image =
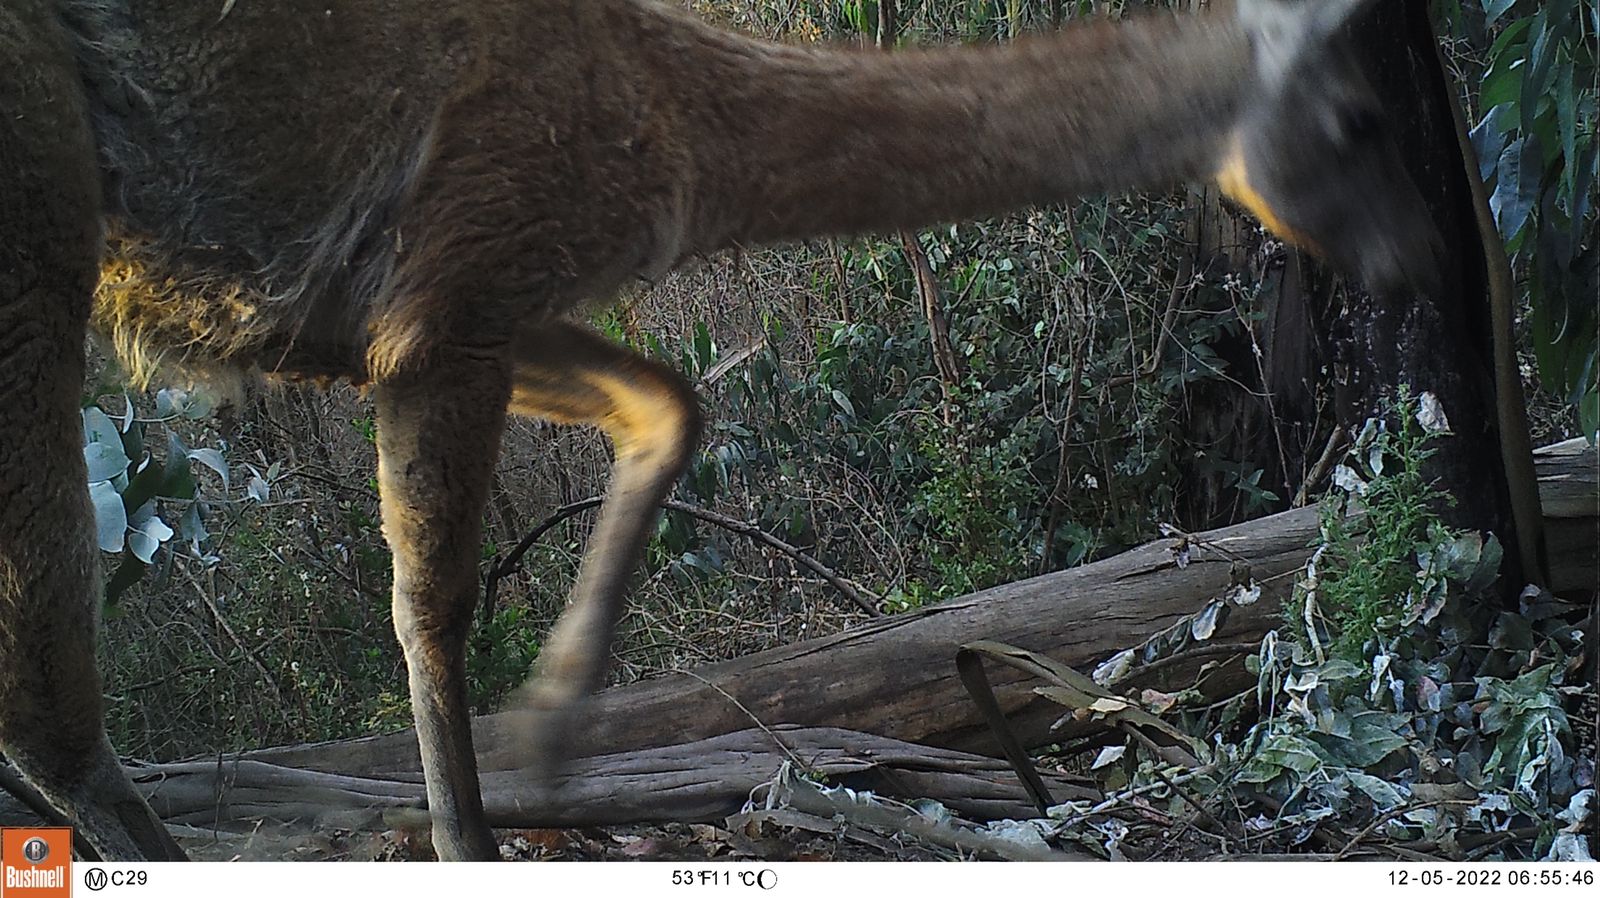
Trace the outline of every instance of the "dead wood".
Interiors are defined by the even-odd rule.
[[[827,782],[898,799],[937,798],[958,816],[976,821],[1033,817],[1030,800],[1003,761],[834,728],[777,727],[769,731],[750,729],[697,742],[578,760],[553,792],[542,790],[521,769],[487,773],[482,784],[489,823],[506,828],[587,826],[658,821],[719,822],[736,813],[785,767],[825,777]],[[418,773],[363,777],[285,767],[239,755],[232,758],[129,767],[127,771],[166,823],[201,828],[237,829],[263,819],[352,828],[426,825],[425,794]],[[1046,775],[1051,789],[1065,800],[1099,796],[1066,777]]]
[[[1316,510],[1305,509],[1203,535],[1209,544],[1228,550],[1195,549],[1187,566],[1180,569],[1169,538],[1104,561],[993,588],[918,611],[872,621],[845,632],[602,692],[589,703],[587,731],[574,733],[574,756],[624,751],[708,738],[754,725],[844,726],[906,741],[976,752],[995,751],[989,732],[963,690],[953,662],[958,647],[976,639],[990,639],[1034,651],[1075,666],[1093,665],[1120,648],[1136,645],[1232,588],[1235,556],[1246,558],[1264,596],[1256,605],[1235,610],[1213,635],[1216,642],[1248,642],[1265,632],[1304,561],[1316,528]],[[287,747],[252,753],[251,757],[289,766],[366,775],[418,770],[415,736],[406,732],[324,745]],[[1031,694],[1033,684],[1016,671],[995,671],[996,696],[1025,745],[1040,744],[1060,712],[1059,706]],[[516,767],[522,735],[515,719],[491,714],[476,721],[473,737],[485,769]],[[1175,681],[1193,675],[1181,666],[1161,672]]]

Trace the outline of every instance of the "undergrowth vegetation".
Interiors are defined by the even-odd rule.
[[[1446,438],[1448,423],[1427,393],[1415,401],[1402,393],[1387,416],[1369,421],[1354,441],[1333,492],[1323,503],[1320,542],[1276,631],[1252,660],[1260,680],[1255,694],[1263,719],[1222,751],[1235,762],[1236,781],[1265,796],[1268,811],[1242,820],[1245,830],[1273,828],[1288,845],[1327,832],[1316,825],[1327,818],[1361,825],[1363,837],[1459,857],[1589,859],[1585,842],[1594,796],[1592,758],[1578,758],[1576,736],[1563,708],[1584,678],[1583,608],[1530,586],[1515,611],[1506,610],[1493,589],[1503,554],[1493,535],[1454,532],[1441,523],[1436,510],[1445,498],[1419,473],[1433,440]],[[1348,852],[1359,839],[1350,838],[1337,849]]]
[[[1450,530],[1437,515],[1443,496],[1417,473],[1449,425],[1430,394],[1413,399],[1401,392],[1383,415],[1366,422],[1343,459],[1337,487],[1321,502],[1319,536],[1279,621],[1244,662],[1254,682],[1217,702],[1195,689],[1167,693],[1147,688],[1126,699],[1144,672],[1204,651],[1219,614],[1259,601],[1263,590],[1252,578],[1169,631],[1105,661],[1090,678],[1059,668],[1038,674],[1061,688],[1040,691],[1065,706],[1064,720],[1099,719],[1120,738],[1089,740],[1096,750],[1086,769],[1104,797],[1056,804],[1025,835],[1115,858],[1152,859],[1307,852],[1326,857],[1593,860],[1588,841],[1596,817],[1593,756],[1579,753],[1580,740],[1567,710],[1585,687],[1584,607],[1530,586],[1508,610],[1494,588],[1503,554],[1493,536]],[[1179,564],[1230,559],[1229,548],[1189,534],[1172,546]],[[1016,833],[1009,821],[989,830]],[[1082,752],[1063,746],[1067,759]]]

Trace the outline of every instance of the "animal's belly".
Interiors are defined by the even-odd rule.
[[[298,378],[361,380],[365,319],[340,296],[308,293],[275,294],[271,282],[239,266],[229,266],[225,247],[213,247],[209,261],[204,250],[166,246],[146,235],[130,234],[111,223],[92,315],[92,326],[111,342],[135,383],[147,383],[158,376],[208,380],[228,380],[243,369]]]

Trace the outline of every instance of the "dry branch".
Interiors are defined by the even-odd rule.
[[[988,731],[962,689],[953,661],[959,645],[980,638],[1009,643],[1076,666],[1093,665],[1118,648],[1135,645],[1232,588],[1233,560],[1206,548],[1193,552],[1189,566],[1179,569],[1166,539],[1098,563],[1009,584],[910,613],[874,620],[845,632],[602,692],[589,703],[587,730],[574,734],[573,755],[580,756],[667,745],[749,728],[753,722],[847,727],[903,740],[979,752],[993,751]],[[1262,601],[1229,617],[1213,637],[1220,642],[1249,642],[1265,631],[1303,563],[1317,524],[1316,510],[1306,509],[1207,534],[1208,540],[1248,559],[1264,593]],[[404,732],[319,746],[269,749],[252,756],[285,765],[359,774],[417,770],[415,736]],[[993,682],[999,702],[1025,744],[1038,744],[1059,714],[1059,706],[1033,695],[1022,673],[997,670]],[[473,736],[485,768],[520,766],[516,750],[523,741],[516,721],[505,714],[479,718]],[[1183,678],[1182,668],[1163,672]]]
[[[872,617],[883,616],[878,606],[880,597],[841,576],[809,554],[753,524],[677,500],[667,499],[660,504],[663,509],[675,511],[743,536],[782,553],[826,582],[863,612]],[[595,496],[559,507],[527,533],[504,559],[498,560],[486,575],[482,612],[484,621],[491,619],[495,610],[499,584],[503,578],[521,569],[521,560],[537,541],[558,524],[584,511],[600,507],[605,497]],[[862,597],[863,591],[871,595],[871,600]]]

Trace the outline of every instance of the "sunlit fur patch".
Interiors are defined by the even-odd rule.
[[[1241,141],[1235,136],[1214,179],[1224,194],[1242,206],[1260,221],[1268,230],[1288,242],[1313,253],[1321,253],[1317,244],[1305,234],[1289,226],[1277,212],[1251,183]]]
[[[597,426],[612,439],[619,457],[677,458],[686,453],[696,438],[698,427],[698,408],[695,397],[686,387],[648,366],[619,362],[615,368],[599,367],[592,358],[569,366],[550,367],[534,364],[518,366],[509,411],[558,423]]]
[[[255,296],[235,283],[195,284],[172,275],[164,255],[136,242],[114,241],[102,265],[91,317],[92,328],[108,341],[134,387],[145,388],[155,381],[203,384],[226,395],[236,393],[242,383],[241,369],[260,347],[271,328],[257,318]]]
[[[583,380],[609,397],[609,407],[604,418],[597,423],[612,437],[619,455],[660,455],[670,458],[682,455],[686,451],[685,442],[694,440],[696,410],[693,398],[684,396],[673,383],[663,383],[646,373],[628,377],[605,371],[585,371]]]

